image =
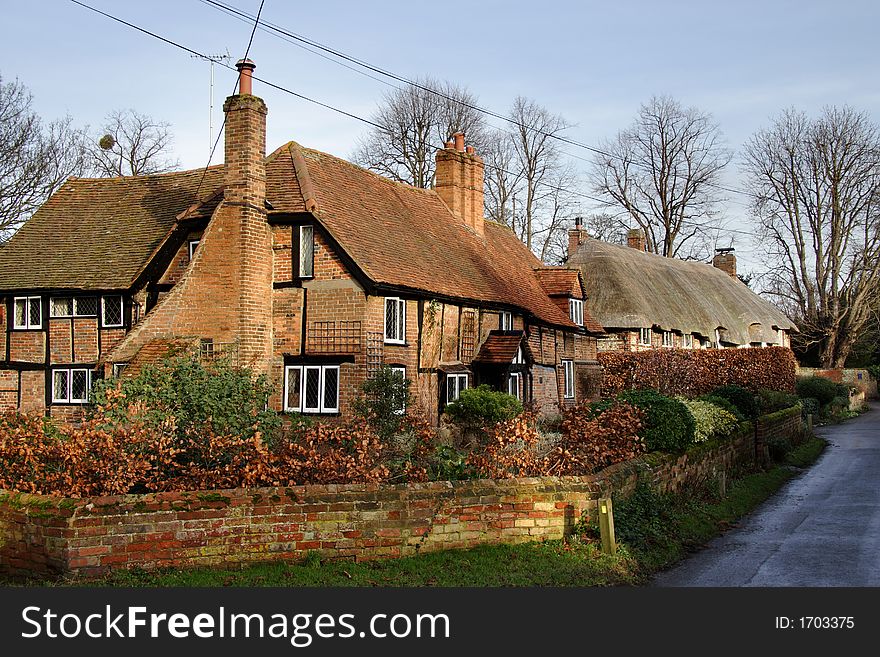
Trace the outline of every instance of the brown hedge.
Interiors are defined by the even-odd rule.
[[[741,349],[659,349],[642,352],[601,352],[598,358],[603,367],[602,396],[615,396],[624,390],[651,389],[670,396],[681,395],[692,397],[707,393],[723,385],[736,384],[752,390],[765,389],[793,392],[795,384],[796,361],[791,349],[779,347]]]

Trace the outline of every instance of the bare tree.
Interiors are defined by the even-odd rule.
[[[486,150],[481,154],[484,160],[485,208],[486,217],[493,221],[507,226],[517,232],[515,217],[515,199],[522,180],[522,170],[518,169],[512,141],[508,132],[498,130],[490,134]]]
[[[750,188],[756,197],[753,210],[767,256],[769,289],[799,324],[803,344],[817,346],[822,367],[842,367],[854,344],[872,317],[880,298],[880,140],[880,130],[865,114],[846,108],[827,108],[819,119],[811,120],[803,113],[792,110],[784,111],[771,128],[755,134],[745,147],[744,166]]]
[[[99,137],[91,148],[91,164],[98,175],[108,177],[134,175],[144,175],[167,172],[179,168],[179,161],[169,158],[169,153],[172,137],[169,123],[154,120],[150,116],[131,110],[114,110],[105,119],[105,124]]]
[[[69,117],[45,124],[32,109],[32,95],[18,80],[4,83],[0,76],[0,243],[6,241],[14,232],[69,176],[82,173],[85,160],[84,131],[75,129]]]
[[[654,97],[641,106],[634,125],[622,131],[612,140],[603,142],[594,158],[591,177],[595,191],[606,199],[609,205],[622,208],[646,234],[648,251],[670,257],[706,257],[710,252],[712,228],[717,230],[720,174],[731,158],[731,153],[723,145],[720,131],[709,115],[694,108],[684,108],[676,101],[667,97]]]
[[[483,152],[486,146],[485,125],[482,113],[475,109],[477,98],[464,88],[448,82],[441,82],[426,76],[413,84],[388,92],[371,120],[380,127],[375,127],[361,140],[351,159],[358,164],[395,180],[428,189],[433,184],[435,152],[447,142],[455,132],[464,132],[469,145],[475,146],[478,152]]]

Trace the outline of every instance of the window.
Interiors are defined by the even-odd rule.
[[[385,298],[385,319],[384,330],[386,343],[405,344],[405,322],[406,318],[405,305],[405,301],[399,298]]]
[[[14,298],[14,319],[13,326],[17,329],[40,329],[42,326],[42,314],[41,297],[18,297]]]
[[[500,329],[506,331],[513,330],[513,316],[511,312],[500,312]]]
[[[84,368],[52,369],[52,403],[88,403],[92,380],[92,370]]]
[[[406,368],[403,366],[391,366],[390,368],[392,372],[399,375],[402,381],[406,381]],[[406,412],[406,402],[404,401],[401,406],[395,409],[395,413],[402,415]]]
[[[50,299],[50,317],[56,318],[97,316],[97,297],[54,297]]]
[[[691,350],[694,346],[694,337],[692,333],[683,334],[683,347]]]
[[[200,239],[191,239],[188,243],[188,250],[189,260],[192,261],[195,252],[200,242]]]
[[[339,395],[340,365],[296,365],[285,367],[285,377],[284,410],[288,412],[292,411],[306,413],[337,413],[339,409]]]
[[[579,299],[569,299],[569,308],[571,321],[579,326],[583,326],[583,301]]]
[[[299,278],[308,278],[314,276],[314,227],[310,225],[304,225],[299,227]]]
[[[521,374],[516,372],[510,374],[508,378],[508,394],[512,395],[521,401],[522,401],[520,384],[521,380]]]
[[[447,392],[446,399],[447,403],[451,403],[459,398],[461,391],[467,389],[468,385],[468,376],[465,372],[461,374],[447,374]]]
[[[662,336],[662,347],[674,347],[674,336],[672,331],[663,331]]]
[[[519,346],[517,350],[516,356],[514,357],[513,364],[525,364],[525,361],[522,349],[522,346]]]
[[[721,342],[720,331],[719,329],[715,329],[715,347],[720,349],[722,346]]]
[[[564,379],[564,398],[569,399],[573,399],[575,396],[574,379],[574,363],[570,360],[562,360]]]
[[[102,315],[102,327],[119,327],[123,325],[123,303],[122,296],[105,296],[101,298]]]
[[[112,377],[116,378],[120,377],[125,369],[128,365],[128,363],[114,363],[112,367]]]
[[[641,328],[639,335],[639,345],[650,346],[652,343],[651,339],[652,335],[652,331],[651,328]]]

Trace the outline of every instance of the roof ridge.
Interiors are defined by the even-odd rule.
[[[142,180],[150,178],[156,178],[199,173],[206,170],[213,170],[225,166],[224,162],[206,167],[200,167],[192,169],[176,170],[157,173],[122,176],[98,176],[92,177],[70,176],[64,182],[73,181],[125,181]]]

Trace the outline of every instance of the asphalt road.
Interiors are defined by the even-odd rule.
[[[704,549],[654,578],[652,586],[677,587],[725,586],[730,587],[758,586],[769,587],[807,586],[823,587],[844,586],[880,586],[880,407],[875,403],[868,413],[843,424],[817,428],[816,433],[829,440],[829,446],[814,465],[792,480],[734,529],[715,539]]]

